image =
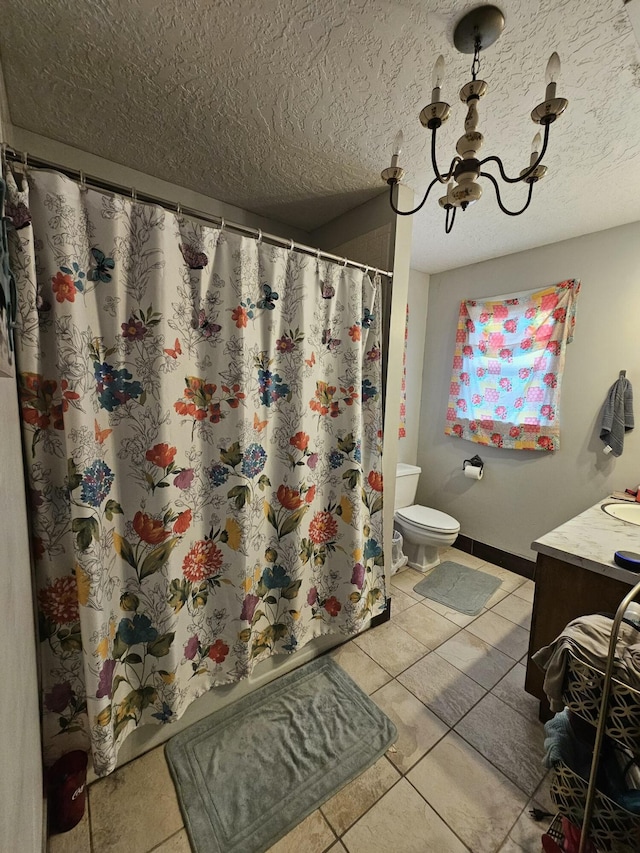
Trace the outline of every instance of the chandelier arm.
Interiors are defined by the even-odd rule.
[[[549,136],[550,124],[545,124],[544,140],[541,151],[537,159],[529,168],[516,178],[511,178],[506,175],[502,162],[499,157],[493,155],[487,157],[480,161],[480,167],[489,162],[496,162],[503,180],[508,183],[518,183],[527,179],[540,164],[546,152],[548,143]]]
[[[450,181],[454,174],[455,168],[462,158],[456,155],[451,162],[449,172],[445,175],[441,174],[438,168],[436,160],[436,127],[432,131],[431,152],[432,166],[438,182],[446,184]]]
[[[393,193],[394,183],[390,184],[390,194],[389,199],[391,208],[397,215],[404,216],[412,215],[418,212],[424,205],[433,186],[438,183],[438,179],[434,177],[434,180],[429,184],[421,202],[412,210],[404,211],[399,210],[395,205],[393,199]]]
[[[493,184],[496,194],[497,202],[502,212],[510,216],[517,216],[523,213],[528,207],[532,199],[533,187],[535,182],[533,181],[529,183],[529,188],[526,202],[520,210],[516,211],[509,211],[503,204],[500,195],[499,186],[497,181],[491,173],[484,172],[480,172],[479,176],[489,179]]]

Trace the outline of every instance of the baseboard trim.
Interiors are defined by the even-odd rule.
[[[459,533],[453,547],[501,567],[528,579],[533,579],[535,571],[535,562],[522,557],[478,541]]]

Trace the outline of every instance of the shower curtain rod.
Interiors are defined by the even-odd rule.
[[[167,210],[201,220],[208,223],[256,238],[259,242],[264,241],[288,247],[302,253],[337,262],[343,265],[360,269],[364,272],[378,273],[392,279],[393,272],[377,268],[342,257],[296,242],[292,238],[287,239],[252,227],[228,221],[223,217],[210,214],[146,193],[139,192],[134,188],[130,188],[44,159],[32,156],[25,152],[20,152],[2,143],[2,159],[37,168],[52,169],[59,172],[83,185],[129,197],[135,200],[160,206]]]

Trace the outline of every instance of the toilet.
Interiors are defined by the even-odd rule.
[[[414,504],[421,467],[398,462],[396,474],[396,485],[394,526],[403,537],[403,550],[408,559],[408,566],[424,572],[438,565],[440,561],[438,549],[450,547],[456,539],[461,526],[454,518],[443,512],[430,508]]]

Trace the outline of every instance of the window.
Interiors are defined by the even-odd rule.
[[[461,303],[458,325],[445,433],[486,445],[516,449],[553,451],[559,448],[559,414],[561,381],[567,344],[572,340],[580,281],[567,280],[542,290],[482,300],[466,300]]]

